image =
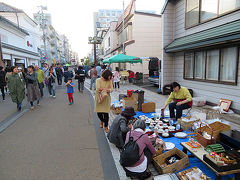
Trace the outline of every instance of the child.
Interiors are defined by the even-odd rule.
[[[66,83],[65,87],[67,87],[68,98],[69,100],[69,105],[74,104],[73,95],[74,91],[73,86],[74,88],[74,83],[72,83],[72,79],[70,78],[69,78],[67,83]]]

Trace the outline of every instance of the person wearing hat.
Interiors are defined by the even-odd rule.
[[[130,122],[134,115],[136,115],[135,111],[134,111],[133,107],[126,107],[124,111],[114,119],[112,124],[107,135],[108,138],[111,143],[115,144],[118,148],[122,148],[124,145],[125,140],[127,132],[131,130],[132,129],[132,125]]]

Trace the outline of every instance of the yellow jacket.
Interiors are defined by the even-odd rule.
[[[168,98],[165,104],[166,105],[170,104],[171,103],[173,99],[179,100],[183,100],[185,99],[189,101],[189,102],[192,101],[192,97],[188,89],[184,87],[181,87],[179,91],[177,92],[173,91],[173,93],[172,91]]]

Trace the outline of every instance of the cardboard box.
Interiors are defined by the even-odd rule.
[[[186,131],[191,130],[194,122],[200,121],[200,119],[198,119],[191,121],[182,121],[182,118],[179,118],[178,121],[179,125],[180,124],[182,129]],[[189,119],[192,117],[190,116],[186,117],[183,118]]]
[[[155,167],[160,174],[175,173],[189,166],[189,162],[188,155],[184,153],[180,150],[176,148],[175,148],[171,150],[153,158],[153,163]],[[166,164],[166,159],[174,155],[178,155],[181,159],[178,161],[172,164],[164,166],[164,168],[162,165]]]
[[[155,112],[156,106],[157,105],[153,102],[148,102],[150,103],[143,103],[142,106],[142,112],[144,113]]]
[[[132,96],[131,97],[138,101],[138,93],[132,93]]]
[[[126,97],[128,98],[123,98],[123,108],[125,109],[126,106],[131,107],[133,107],[136,112],[137,110],[137,100],[132,97]]]

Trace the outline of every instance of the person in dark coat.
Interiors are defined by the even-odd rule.
[[[115,144],[118,148],[122,148],[124,145],[126,137],[127,132],[131,130],[132,128],[132,124],[128,122],[130,122],[130,121],[136,113],[135,112],[133,108],[134,107],[126,107],[124,111],[114,119],[112,124],[107,135],[108,138],[111,143]]]
[[[69,81],[67,80],[73,77],[73,73],[68,70],[68,67],[65,67],[64,72],[64,82],[66,83]]]
[[[40,106],[40,100],[41,96],[40,91],[38,87],[38,85],[37,72],[34,71],[34,67],[32,66],[28,66],[28,73],[25,78],[26,78],[27,86],[27,95],[28,101],[29,101],[31,105],[31,109],[34,109],[33,103],[36,99],[37,101],[37,105]]]
[[[11,73],[8,77],[8,87],[12,101],[17,104],[17,109],[20,111],[22,107],[22,102],[25,97],[25,81],[22,75],[20,74],[18,74],[18,69],[15,65],[13,68],[12,66],[12,75]]]
[[[2,66],[0,66],[0,89],[2,94],[2,98],[4,102],[5,100],[5,93],[4,89],[6,85],[5,76],[6,76],[6,72],[4,71]]]
[[[79,66],[77,71],[76,72],[75,79],[79,80],[78,81],[78,88],[79,92],[83,92],[84,88],[85,75],[85,71],[83,70],[83,66]]]
[[[56,72],[57,77],[58,85],[62,85],[63,69],[62,71],[62,69],[60,65],[61,64],[57,64],[57,66],[55,70]]]

